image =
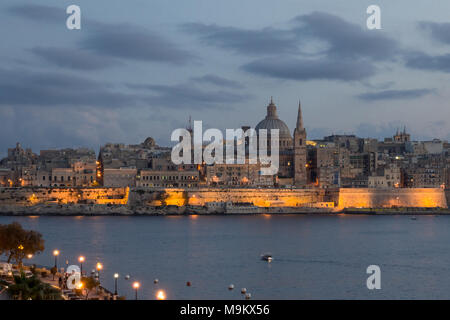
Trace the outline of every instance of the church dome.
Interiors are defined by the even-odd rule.
[[[144,148],[150,149],[156,146],[156,142],[155,141],[152,137],[148,137],[142,144]]]
[[[280,140],[285,139],[292,139],[290,131],[287,125],[283,121],[279,119],[276,111],[276,106],[271,98],[271,103],[267,106],[267,114],[265,118],[256,125],[255,129],[258,135],[260,129],[266,129],[269,135],[271,129],[279,129],[279,136]]]

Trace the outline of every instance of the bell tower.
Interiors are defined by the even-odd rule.
[[[306,136],[306,131],[303,125],[303,119],[302,115],[301,104],[299,100],[298,113],[296,127],[294,131],[294,184],[297,186],[306,186],[307,182],[307,178],[306,167],[307,159]]]

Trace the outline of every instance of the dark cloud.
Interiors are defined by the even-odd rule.
[[[127,25],[107,25],[97,24],[95,32],[88,35],[85,39],[80,42],[83,49],[91,50],[99,54],[104,56],[141,61],[154,62],[160,62],[181,65],[185,64],[196,59],[192,54],[159,35],[151,31],[133,26]]]
[[[145,105],[145,97],[120,93],[111,85],[71,74],[64,74],[52,72],[34,72],[22,69],[11,70],[9,69],[0,69],[0,105],[19,107],[28,106],[52,106],[67,107],[90,106],[112,108],[117,108],[131,106]]]
[[[187,108],[197,109],[218,107],[244,101],[249,97],[245,94],[238,94],[225,90],[207,90],[196,87],[195,82],[189,82],[185,84],[171,85],[126,84],[127,89],[133,89],[131,93],[127,90],[106,82],[100,82],[86,77],[82,77],[74,74],[51,72],[36,72],[23,69],[0,69],[0,106],[5,106],[22,109],[28,107],[54,107],[58,108],[89,107],[100,109],[117,109],[134,107],[138,108],[152,106],[156,107]]]
[[[225,87],[233,89],[240,89],[244,87],[241,83],[214,75],[212,74],[208,74],[201,77],[195,77],[191,78],[191,80],[202,83],[210,84],[215,85],[221,87]]]
[[[52,64],[62,67],[77,70],[96,70],[103,69],[115,65],[119,65],[122,63],[115,59],[97,55],[83,50],[68,48],[46,47],[36,47],[29,50],[34,54]]]
[[[412,52],[405,52],[403,58],[407,67],[414,69],[446,72],[450,72],[450,54],[444,54],[432,55],[418,51],[414,51]],[[432,39],[444,44],[450,44],[450,23],[439,23],[423,21],[418,23],[419,29],[429,32]]]
[[[435,89],[412,89],[408,90],[388,90],[371,93],[366,93],[358,95],[357,97],[362,100],[369,101],[383,100],[406,99],[412,99],[419,98],[426,95],[430,94],[435,93]]]
[[[438,55],[434,56],[423,53],[412,53],[405,56],[406,62],[406,66],[410,68],[418,69],[423,70],[428,70],[446,72],[450,72],[450,54]]]
[[[248,54],[269,54],[292,53],[299,51],[295,42],[295,36],[292,32],[270,28],[264,28],[260,30],[249,30],[232,27],[226,27],[215,25],[209,25],[198,23],[188,23],[181,26],[182,30],[190,34],[195,34],[199,36],[201,41],[206,44],[232,50],[239,53]]]
[[[345,60],[338,62],[332,59],[322,58],[324,59],[301,59],[286,57],[273,57],[256,60],[243,66],[243,70],[256,74],[280,79],[303,80],[325,80],[323,79],[333,80],[352,81],[365,79],[375,74],[375,68],[371,63],[360,61],[349,61]]]
[[[450,23],[440,23],[423,21],[418,23],[419,27],[423,30],[428,31],[430,32],[432,37],[436,40],[446,44],[450,44]]]
[[[214,108],[226,106],[228,109],[231,103],[232,104],[245,101],[250,97],[246,94],[237,94],[232,92],[221,90],[203,90],[190,83],[174,85],[154,85],[130,84],[131,83],[125,85],[130,89],[143,90],[153,94],[148,98],[151,103],[159,106],[163,106],[171,108],[190,108],[195,109],[210,108]]]
[[[320,41],[326,45],[326,49],[316,53],[348,59],[359,58],[369,58],[373,60],[385,60],[392,59],[399,51],[398,43],[381,31],[373,31],[367,30],[356,24],[350,23],[341,18],[331,14],[320,12],[314,12],[310,14],[298,16],[293,19],[294,26],[285,30],[277,29],[268,27],[257,30],[252,30],[197,23],[184,24],[181,28],[186,32],[197,34],[204,43],[231,50],[241,53],[257,55],[264,54],[300,54],[306,50],[300,50],[313,40]]]
[[[50,6],[30,4],[25,4],[23,5],[16,5],[8,8],[8,11],[13,14],[24,18],[40,22],[50,22],[54,23],[58,22],[65,27],[65,22],[67,18],[66,7],[59,8]]]
[[[377,30],[375,31],[366,29],[359,25],[350,23],[339,17],[334,15],[322,12],[313,12],[313,13],[296,17],[293,21],[297,24],[292,30],[304,46],[310,40],[320,40],[327,44],[328,48],[320,52],[329,56],[347,60],[356,59],[368,59],[376,61],[387,60],[392,60],[400,51],[398,43],[389,37],[382,31]]]
[[[83,32],[84,38],[80,43],[81,48],[92,51],[102,56],[148,62],[158,62],[182,65],[197,59],[194,55],[168,40],[164,37],[150,30],[130,24],[111,24],[83,18],[82,30],[88,30]],[[65,7],[61,8],[39,5],[28,5],[23,5],[10,7],[9,11],[19,16],[41,22],[61,22],[61,25],[65,27],[65,22],[67,18]],[[69,57],[61,57],[55,50],[42,52],[42,48],[39,54],[45,58],[56,54],[57,60],[55,63],[69,67],[73,66],[84,68],[88,62],[82,60],[88,57],[83,52],[77,60],[73,54]],[[113,63],[108,58],[103,64]],[[97,57],[91,56],[94,62],[98,61]]]
[[[235,52],[254,55],[273,55],[273,57],[261,58],[243,65],[242,69],[248,72],[260,75],[282,79],[303,80],[329,79],[346,81],[363,80],[375,75],[377,69],[373,63],[380,61],[390,61],[395,59],[400,52],[398,43],[381,31],[375,31],[366,30],[359,25],[350,23],[334,15],[320,12],[314,12],[310,14],[298,16],[291,21],[291,27],[285,30],[270,28],[251,30],[196,23],[182,25],[182,29],[193,34],[197,34],[204,43],[231,50]],[[320,48],[311,48],[311,43],[318,43]],[[305,53],[313,49],[314,53]]]

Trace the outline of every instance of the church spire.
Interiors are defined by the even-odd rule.
[[[298,114],[296,128],[298,130],[302,130],[304,129],[303,122],[302,112],[301,107],[301,103],[299,99]]]

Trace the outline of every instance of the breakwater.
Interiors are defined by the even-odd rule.
[[[345,209],[384,209],[389,209],[393,212],[397,212],[399,208],[424,208],[423,212],[429,212],[432,208],[448,209],[447,200],[449,192],[442,189],[369,189],[365,188],[333,189],[229,188],[198,188],[192,189],[170,188],[62,188],[29,187],[25,188],[0,188],[0,213],[16,215],[130,215],[134,214],[151,215],[178,214],[214,214],[235,213],[239,214],[276,213],[312,213],[345,212]]]

